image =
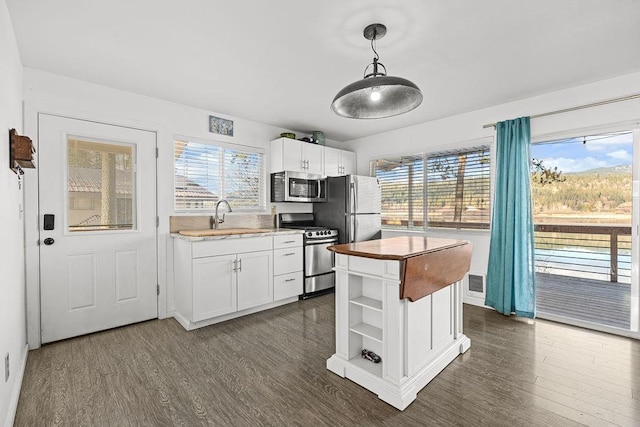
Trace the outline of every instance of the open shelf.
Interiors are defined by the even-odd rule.
[[[379,363],[374,363],[368,360],[364,359],[360,356],[357,356],[350,359],[349,362],[356,366],[365,370],[378,377],[382,378],[382,369],[383,361]]]
[[[349,301],[353,304],[360,305],[360,306],[378,311],[382,311],[382,301],[372,298],[365,296],[360,296]]]
[[[374,340],[381,343],[382,341],[383,332],[382,329],[376,327],[365,323],[358,323],[350,328],[351,331],[358,334],[363,336]]]

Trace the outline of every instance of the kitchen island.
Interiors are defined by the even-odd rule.
[[[399,237],[332,246],[328,249],[335,252],[336,289],[335,294],[336,336],[336,352],[327,361],[327,369],[352,381],[377,394],[380,399],[403,411],[416,398],[419,391],[460,354],[470,349],[470,340],[462,332],[462,280],[469,269],[472,246],[469,241],[426,237],[404,237]],[[381,360],[377,363],[363,356],[363,350],[376,353]]]

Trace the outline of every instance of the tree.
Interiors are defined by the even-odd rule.
[[[547,167],[543,165],[543,160],[533,158],[531,161],[531,178],[533,182],[543,185],[549,184],[557,182],[566,182],[566,177],[562,175],[562,171],[558,170],[557,166],[552,169]]]

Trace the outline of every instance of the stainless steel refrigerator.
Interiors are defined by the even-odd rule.
[[[378,179],[373,177],[354,175],[343,176],[327,178],[327,202],[315,203],[313,208],[317,225],[320,225],[339,230],[339,243],[350,243],[381,238],[381,191]]]

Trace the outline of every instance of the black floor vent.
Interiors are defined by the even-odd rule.
[[[483,276],[469,274],[469,291],[483,293],[484,289]]]

